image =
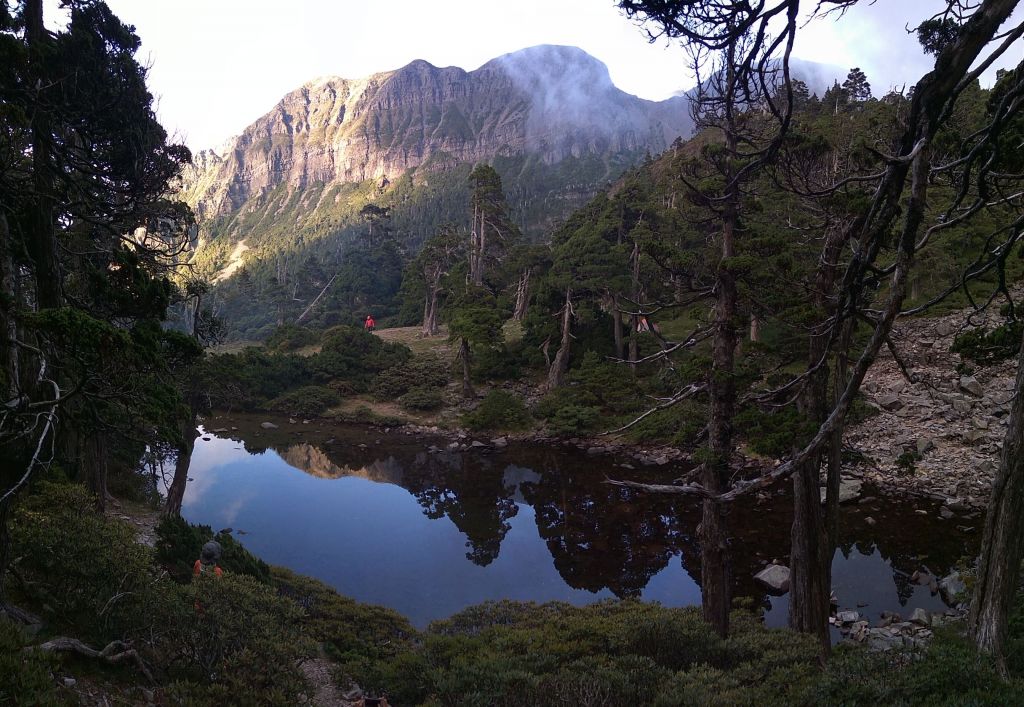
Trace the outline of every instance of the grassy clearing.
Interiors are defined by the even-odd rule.
[[[448,340],[448,327],[441,325],[439,334],[435,337],[425,338],[421,337],[421,330],[419,326],[382,329],[373,332],[380,338],[386,341],[400,343],[410,348],[414,354],[419,355],[426,353],[432,353],[441,358],[451,357],[451,350]]]

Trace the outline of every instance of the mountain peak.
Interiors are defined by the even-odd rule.
[[[591,90],[598,89],[605,90],[614,88],[607,66],[602,62],[578,47],[561,45],[538,45],[502,55],[484,64],[481,69],[499,69],[508,74],[521,88],[532,91],[539,86],[559,87],[569,83],[586,86]]]

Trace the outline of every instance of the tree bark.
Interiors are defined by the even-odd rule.
[[[632,276],[633,292],[632,292],[634,307],[638,307],[640,302],[640,277],[639,254],[639,245],[635,241],[631,256],[632,264]],[[628,360],[633,363],[639,359],[638,329],[640,320],[638,314],[631,314],[630,319],[629,346],[629,352]],[[636,365],[633,364],[632,367],[635,373]]]
[[[527,268],[520,277],[517,289],[516,300],[513,315],[513,320],[522,322],[525,318],[528,310],[529,298],[529,285],[532,272],[532,268]]]
[[[625,344],[622,329],[622,313],[619,307],[619,300],[617,295],[613,297],[612,306],[613,331],[614,339],[614,345],[616,358],[620,360],[624,360],[625,348]]]
[[[789,623],[790,629],[813,635],[818,639],[820,653],[823,659],[828,656],[831,646],[828,625],[830,609],[831,575],[830,568],[831,556],[827,535],[824,531],[820,493],[820,454],[815,454],[793,474],[793,492],[794,518],[791,529]]]
[[[470,244],[470,278],[473,285],[482,286],[484,272],[484,256],[486,245],[486,235],[485,231],[486,217],[483,209],[478,206],[474,206],[473,226]]]
[[[86,478],[88,486],[96,495],[98,508],[101,512],[105,512],[108,495],[107,485],[108,471],[108,451],[106,443],[106,437],[104,433],[96,431],[91,433],[87,439],[79,438],[80,447],[86,450],[82,461],[86,463]]]
[[[572,299],[572,289],[567,286],[565,303],[562,310],[561,337],[560,345],[548,372],[547,387],[550,391],[562,385],[567,371],[571,347],[571,326],[573,311],[571,297]]]
[[[17,323],[14,315],[18,304],[18,297],[16,285],[16,275],[12,253],[8,223],[5,215],[0,212],[0,334],[3,338],[0,342],[0,351],[2,355],[3,375],[6,382],[6,388],[3,392],[4,402],[16,400],[21,395],[19,355],[17,347],[13,342],[17,339]]]
[[[971,635],[978,649],[995,657],[1002,671],[1006,671],[1004,655],[1007,637],[1008,619],[1020,581],[1021,562],[1024,545],[1024,348],[1018,365],[1014,400],[1003,446],[999,470],[994,481],[987,513],[977,580],[969,621]]]
[[[437,280],[427,283],[427,291],[425,297],[425,302],[423,323],[421,332],[423,337],[431,337],[437,335],[438,331],[437,314],[437,307],[440,288]]]
[[[31,236],[29,240],[29,249],[34,265],[36,284],[36,298],[39,309],[58,308],[61,304],[61,280],[54,222],[54,186],[52,173],[50,112],[45,93],[50,82],[46,75],[44,54],[47,36],[43,21],[43,0],[27,0],[25,7],[26,34],[30,59],[36,94],[31,120],[32,140],[33,185],[35,204],[31,217]]]
[[[87,657],[94,658],[106,663],[116,665],[124,662],[131,661],[152,685],[154,678],[139,654],[126,643],[122,641],[113,641],[101,650],[97,650],[77,639],[62,636],[58,636],[51,639],[42,644],[26,647],[24,651],[37,651],[47,653],[68,652]]]
[[[178,444],[175,465],[175,469],[171,484],[168,490],[164,513],[169,516],[180,516],[183,499],[186,488],[192,453],[194,449],[195,439],[199,436],[195,423],[195,415],[182,423],[181,429],[182,441]]]
[[[474,397],[475,393],[472,385],[470,372],[471,370],[471,352],[468,340],[464,337],[461,337],[459,354],[462,364],[463,377],[462,386],[463,397],[468,399]]]
[[[826,660],[831,650],[829,627],[831,584],[831,563],[834,552],[835,520],[831,515],[837,511],[839,478],[838,457],[833,458],[832,448],[841,442],[842,426],[833,432],[828,451],[814,453],[793,473],[794,515],[791,531],[789,626],[793,630],[814,635],[818,641],[822,661]],[[802,417],[818,425],[824,422],[830,408],[828,365],[821,364],[829,354],[829,332],[824,329],[811,334],[808,346],[808,370],[813,370],[798,399],[797,406]],[[827,233],[815,278],[813,304],[818,321],[824,322],[836,312],[832,297],[837,279],[839,255],[849,238],[850,228],[834,228]],[[820,494],[821,463],[826,456],[835,466],[831,471],[826,495],[827,509],[823,515]],[[837,378],[833,381],[837,386],[845,383],[845,372],[842,381]],[[841,333],[839,340],[846,342]]]
[[[724,492],[729,486],[729,467],[733,446],[733,420],[735,409],[734,363],[737,340],[735,321],[738,295],[734,276],[730,269],[730,259],[735,256],[735,234],[738,218],[736,187],[732,185],[724,202],[722,217],[721,257],[716,274],[717,298],[712,349],[712,369],[709,384],[710,410],[708,427],[709,435],[709,457],[702,470],[701,482],[713,494]],[[728,547],[728,534],[724,506],[707,498],[703,503],[702,518],[699,533],[702,561],[701,575],[703,616],[721,637],[728,635],[732,585],[732,573]],[[727,152],[734,155],[737,146],[735,132],[727,129],[725,133]],[[732,181],[731,172],[725,179]]]

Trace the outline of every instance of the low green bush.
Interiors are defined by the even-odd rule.
[[[13,566],[19,579],[30,584],[25,589],[43,609],[43,617],[60,630],[74,630],[76,636],[86,641],[104,645],[111,640],[129,639],[147,629],[148,625],[140,625],[139,618],[151,616],[161,599],[152,589],[156,576],[150,549],[136,542],[134,527],[125,523],[108,519],[98,512],[95,497],[79,485],[43,482],[36,493],[24,499],[13,516],[11,535]]]
[[[194,525],[177,516],[168,516],[163,518],[156,528],[156,560],[178,581],[185,582],[191,579],[195,561],[199,558],[202,546],[210,540],[216,540],[222,546],[222,554],[218,564],[226,571],[250,576],[264,584],[270,581],[270,569],[267,564],[245,549],[231,534],[220,532],[216,534],[207,525]]]
[[[524,365],[524,348],[521,342],[510,344],[503,343],[493,347],[483,348],[475,357],[473,363],[473,377],[478,380],[504,381],[517,379],[521,376]]]
[[[579,608],[563,603],[536,604],[502,601],[477,605],[428,627],[421,649],[400,654],[353,677],[360,685],[381,681],[391,699],[398,704],[564,705],[701,704],[697,695],[716,696],[710,676],[726,675],[735,696],[746,698],[730,704],[805,704],[819,672],[816,645],[806,636],[764,628],[756,616],[735,613],[733,636],[723,641],[703,620],[698,608],[674,609],[633,601],[607,601]]]
[[[593,351],[588,351],[583,358],[578,369],[571,371],[570,378],[577,386],[581,387],[595,397],[598,405],[604,412],[614,415],[636,411],[640,406],[638,384],[627,365],[610,361],[603,358]]]
[[[220,564],[226,571],[221,579],[207,574],[187,584],[173,583],[156,563],[154,553],[136,541],[134,528],[96,512],[93,496],[77,485],[44,483],[18,506],[12,525],[12,547],[20,582],[19,597],[46,619],[46,630],[77,638],[99,648],[114,640],[129,642],[167,688],[173,704],[295,704],[306,688],[297,661],[314,652],[314,645],[303,636],[303,609],[270,584],[269,569],[225,533],[216,537],[225,549]],[[14,641],[0,621],[0,703],[4,703],[4,690],[13,683],[20,695],[42,695],[37,699],[18,699],[14,704],[47,704],[39,671],[51,663],[49,658],[5,650]],[[202,543],[213,535],[209,528],[169,519],[160,524],[158,553],[188,579]],[[134,668],[127,662],[123,668],[101,668],[134,674]],[[20,682],[7,681],[8,672]]]
[[[288,392],[278,397],[269,404],[269,409],[291,415],[302,417],[313,417],[321,414],[328,409],[341,403],[341,395],[335,390],[326,386],[308,385]]]
[[[340,595],[331,587],[315,579],[294,573],[284,568],[274,567],[272,571],[272,582],[281,595],[289,598],[306,610],[301,620],[309,636],[322,643],[332,657],[341,661],[361,659],[379,660],[393,657],[417,644],[420,635],[405,618],[392,609],[360,603]]]
[[[193,388],[203,392],[202,399],[207,400],[212,408],[229,410],[234,409],[250,410],[260,409],[269,401],[296,387],[308,382],[313,375],[310,359],[293,354],[270,353],[260,348],[250,347],[237,354],[207,354],[194,370]]]
[[[745,440],[752,451],[769,457],[780,458],[790,453],[797,447],[809,440],[816,427],[808,418],[793,407],[788,407],[766,411],[752,405],[741,411],[735,418],[734,424],[741,437]]]
[[[871,652],[860,647],[842,646],[837,648],[822,679],[815,689],[814,700],[816,704],[838,704],[854,706],[897,705],[1024,705],[1024,684],[1019,673],[1012,673],[1009,680],[1002,679],[992,658],[979,655],[972,645],[953,628],[940,630],[929,645],[916,651]]]
[[[639,442],[664,442],[682,446],[691,446],[696,444],[698,436],[705,426],[707,419],[707,407],[695,400],[683,400],[670,408],[652,413],[628,429],[627,434],[630,439]],[[631,415],[630,419],[624,419],[623,425],[635,419]]]
[[[277,328],[264,342],[268,350],[280,352],[292,352],[307,346],[315,344],[319,341],[319,336],[316,332],[301,326],[293,324],[285,324]]]
[[[15,625],[0,618],[0,705],[56,705],[60,704],[51,674],[57,659],[51,654],[23,650],[27,644],[24,636]]]
[[[297,666],[298,660],[315,652],[315,647],[303,633],[303,611],[294,601],[279,595],[275,588],[246,575],[226,571],[223,577],[203,575],[181,589],[186,606],[192,607],[191,615],[167,628],[167,640],[175,649],[174,663],[177,675],[198,683],[214,682],[216,688],[199,691],[224,700],[220,704],[295,704],[298,696],[305,688],[305,682]]]
[[[468,429],[483,431],[521,430],[527,428],[530,424],[530,417],[525,407],[520,399],[508,391],[496,389],[487,394],[476,409],[462,417]]]
[[[323,333],[321,352],[311,357],[311,366],[324,381],[339,378],[350,381],[361,390],[367,389],[372,376],[385,370],[408,362],[412,356],[411,349],[399,343],[386,341],[360,328],[348,326],[336,326]]]
[[[598,397],[585,388],[577,386],[562,386],[551,391],[544,396],[534,409],[534,414],[544,420],[549,431],[562,435],[572,435],[595,430],[601,419]]]
[[[382,371],[375,379],[371,391],[377,400],[394,400],[417,388],[442,388],[447,385],[450,379],[450,366],[433,355],[418,355],[405,362]]]
[[[392,427],[401,425],[404,421],[397,417],[379,414],[366,405],[361,405],[351,409],[336,410],[331,411],[328,415],[329,419],[335,420],[339,422],[361,424],[369,424],[381,426]]]
[[[1012,321],[990,330],[981,328],[968,331],[956,337],[950,350],[979,365],[989,365],[1015,356],[1020,352],[1024,322],[1018,321]]]
[[[421,387],[417,387],[410,390],[404,395],[399,398],[399,402],[403,408],[412,411],[429,411],[439,409],[443,403],[442,391],[437,388]]]

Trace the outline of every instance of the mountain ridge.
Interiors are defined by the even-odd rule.
[[[586,153],[659,151],[690,129],[684,98],[658,102],[638,98],[615,87],[604,64],[577,48],[543,45],[496,57],[471,72],[457,67],[437,67],[421,58],[393,71],[378,72],[358,80],[326,75],[308,81],[289,93],[220,150],[203,150],[196,154],[195,166],[183,180],[182,194],[202,219],[227,213],[282,183],[301,189],[313,182],[348,182],[390,178],[423,164],[439,153],[460,162],[488,161],[493,157],[537,152],[548,165]]]

